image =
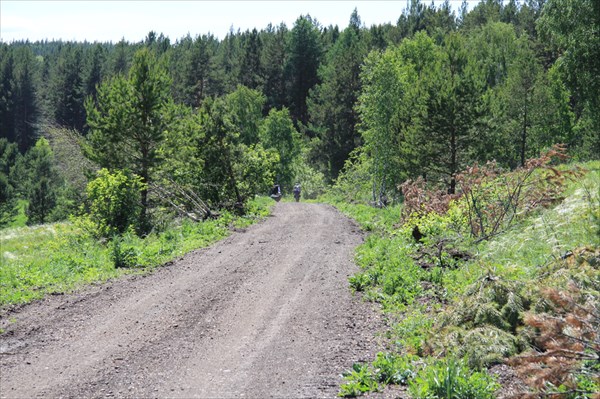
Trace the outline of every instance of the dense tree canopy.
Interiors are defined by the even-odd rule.
[[[58,174],[68,169],[71,177],[55,180],[60,187],[54,195],[59,204],[71,203],[59,213],[64,216],[85,198],[83,170],[105,167],[138,175],[145,187],[140,195],[144,218],[164,201],[185,211],[192,193],[209,207],[240,206],[254,193],[265,192],[277,180],[285,186],[304,178],[317,193],[324,180],[333,184],[339,176],[367,176],[371,200],[382,203],[399,194],[398,185],[406,179],[421,176],[453,192],[455,174],[468,164],[493,160],[513,169],[555,143],[565,143],[571,155],[582,160],[600,155],[600,32],[600,7],[595,0],[483,0],[470,11],[464,6],[455,14],[447,1],[438,6],[419,0],[411,0],[395,23],[363,27],[358,9],[351,14],[348,27],[322,26],[310,15],[301,15],[292,26],[270,24],[266,28],[242,32],[232,30],[222,39],[207,33],[173,40],[153,31],[138,43],[84,43],[56,41],[0,43],[0,123],[2,171],[0,175],[1,221],[14,214],[18,198],[26,203],[32,164],[21,159],[44,136],[55,154],[60,154]],[[64,168],[74,150],[61,151],[63,131],[75,132],[68,143],[81,143],[92,162],[73,177],[73,167]]]

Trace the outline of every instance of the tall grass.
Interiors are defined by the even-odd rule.
[[[536,274],[540,267],[567,255],[573,250],[580,247],[600,247],[600,218],[600,162],[593,162],[585,165],[589,172],[580,180],[570,185],[566,191],[566,198],[554,208],[546,209],[492,241],[487,242],[481,246],[479,259],[483,264],[493,265],[499,270],[510,274],[515,273],[520,274],[525,273],[531,278]]]

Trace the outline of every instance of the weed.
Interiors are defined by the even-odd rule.
[[[418,372],[416,376],[409,384],[410,392],[415,399],[427,398],[450,399],[492,399],[495,397],[494,392],[500,387],[491,376],[484,372],[475,372],[470,369],[464,361],[451,357],[440,360],[430,360],[429,364]]]
[[[351,371],[343,374],[343,378],[348,382],[341,385],[338,396],[345,397],[353,397],[361,395],[367,392],[377,391],[380,387],[373,377],[373,376],[368,364],[354,363]]]
[[[115,236],[111,243],[111,251],[110,255],[114,265],[117,268],[128,268],[135,267],[138,263],[138,254],[136,248],[132,244],[128,243],[128,237],[124,236],[123,237]]]
[[[385,385],[389,384],[406,385],[416,374],[414,370],[413,361],[416,359],[412,356],[402,356],[397,354],[386,352],[379,352],[376,357],[376,360],[373,362],[374,374],[377,381]]]
[[[360,292],[365,291],[365,290],[370,284],[371,286],[369,276],[365,273],[358,273],[354,275],[349,277],[349,284],[353,292]]]

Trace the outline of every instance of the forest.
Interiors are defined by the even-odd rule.
[[[465,3],[457,16],[447,3],[437,7],[414,0],[394,24],[364,26],[356,9],[347,28],[325,27],[309,15],[299,17],[292,27],[271,25],[259,31],[231,32],[221,41],[210,35],[188,36],[174,40],[151,31],[142,42],[85,43],[54,41],[1,43],[0,48],[0,149],[0,186],[2,225],[13,225],[18,214],[30,224],[61,220],[90,206],[93,195],[85,190],[100,168],[108,171],[95,177],[105,182],[123,172],[124,183],[139,194],[136,225],[140,232],[151,227],[153,216],[167,205],[178,212],[202,219],[221,208],[242,210],[246,200],[257,193],[265,193],[275,181],[288,191],[295,181],[303,183],[305,196],[315,197],[343,173],[362,177],[361,198],[380,204],[401,200],[399,185],[407,179],[420,176],[453,192],[456,174],[468,165],[493,159],[507,169],[522,166],[526,160],[557,143],[565,144],[570,155],[578,160],[596,159],[600,153],[598,99],[599,87],[598,3],[591,0],[514,1],[484,0],[468,13]]]
[[[113,278],[126,269],[159,266],[191,250],[224,237],[231,226],[242,227],[265,214],[272,185],[279,184],[288,198],[295,183],[302,184],[302,199],[330,202],[371,234],[355,252],[360,272],[349,278],[349,288],[380,304],[390,325],[391,348],[370,363],[356,364],[346,375],[339,396],[355,396],[396,384],[416,398],[493,398],[500,386],[486,371],[519,374],[535,393],[517,397],[595,398],[600,388],[598,327],[600,240],[599,162],[600,158],[600,2],[593,0],[483,0],[469,11],[466,1],[456,13],[448,1],[438,6],[419,0],[410,0],[395,24],[364,26],[357,9],[350,15],[348,27],[322,26],[314,16],[300,15],[291,27],[281,24],[244,32],[232,30],[221,40],[207,33],[173,39],[152,31],[140,42],[99,43],[55,41],[0,43],[0,228],[3,233],[0,275],[0,308],[71,289],[78,284]],[[36,259],[27,258],[33,244],[39,249]],[[502,380],[505,394],[515,376]]]

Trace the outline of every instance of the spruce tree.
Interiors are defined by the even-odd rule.
[[[367,54],[367,48],[362,33],[360,20],[356,8],[351,17],[349,26],[343,32],[327,55],[326,60],[319,69],[319,73],[322,83],[312,91],[309,101],[309,110],[313,128],[320,132],[320,140],[319,157],[325,162],[327,175],[331,179],[335,179],[342,168],[351,151],[359,144],[359,136],[356,126],[358,122],[358,116],[354,110],[361,87],[359,75],[361,66]]]
[[[239,80],[241,84],[251,89],[261,89],[263,82],[263,75],[261,62],[262,42],[256,29],[253,29],[251,32],[247,31],[242,38],[242,43],[241,58],[239,74]]]
[[[42,224],[48,222],[50,214],[56,205],[57,197],[56,191],[59,184],[59,178],[54,165],[53,153],[48,142],[45,138],[40,138],[25,156],[25,160],[28,170],[29,179],[26,185],[26,198],[28,202],[26,213],[28,217],[28,224]]]
[[[267,106],[269,109],[274,108],[279,108],[289,105],[287,99],[285,74],[284,76],[286,61],[286,42],[289,32],[284,23],[275,28],[269,26],[264,34],[264,50],[262,54],[262,69],[264,72],[264,82],[263,91],[267,98]]]
[[[318,74],[318,70],[322,54],[319,28],[315,20],[308,15],[299,17],[296,21],[290,33],[288,53],[288,58],[286,66],[286,73],[289,86],[290,112],[294,120],[302,124],[306,125],[308,121],[308,114],[307,99],[310,89],[314,87],[319,81]]]

